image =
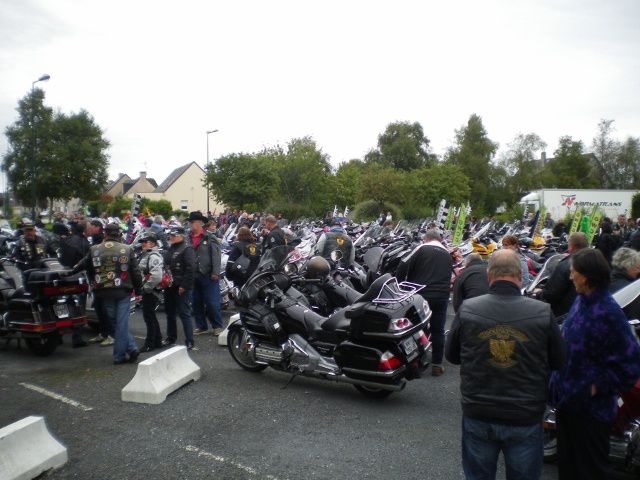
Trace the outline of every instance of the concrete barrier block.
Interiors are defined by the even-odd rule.
[[[51,435],[42,416],[30,416],[0,429],[0,480],[30,480],[40,475],[45,471],[63,466],[68,460],[67,449]]]
[[[121,396],[122,401],[155,404],[160,404],[166,399],[167,395],[189,382],[198,380],[201,375],[200,367],[189,357],[186,346],[175,346],[139,363],[134,378],[122,389]]]
[[[228,328],[231,325],[236,322],[240,322],[240,314],[237,313],[233,315],[230,318],[229,324],[225,328],[218,337],[218,345],[223,346],[227,346]]]

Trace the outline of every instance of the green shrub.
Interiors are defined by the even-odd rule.
[[[374,200],[367,200],[357,204],[350,216],[355,221],[370,221],[379,217],[381,211],[387,212],[391,212],[394,222],[404,218],[400,207],[392,203],[388,202],[380,204]]]

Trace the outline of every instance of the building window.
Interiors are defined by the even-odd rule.
[[[181,200],[180,205],[181,203],[180,209],[183,210],[188,210],[188,200]]]

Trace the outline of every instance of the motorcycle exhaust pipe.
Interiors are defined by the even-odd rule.
[[[387,390],[394,391],[400,391],[404,389],[407,382],[403,380],[400,384],[397,385],[385,384],[347,377],[346,375],[332,376],[334,375],[327,375],[327,379],[333,380],[340,383],[346,383],[356,385],[360,385],[366,387],[377,389]]]

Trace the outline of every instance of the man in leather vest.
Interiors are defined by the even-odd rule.
[[[214,337],[219,335],[224,329],[221,310],[221,296],[219,278],[221,267],[221,252],[219,240],[204,230],[204,226],[208,219],[198,212],[191,212],[188,218],[191,227],[188,239],[195,253],[196,265],[193,292],[193,309],[195,324],[194,334],[199,335],[207,332],[207,318],[211,324]]]
[[[272,215],[267,215],[265,218],[265,227],[262,231],[263,239],[263,252],[270,248],[287,244],[286,236],[282,228],[278,226],[276,218]]]
[[[322,234],[319,239],[315,248],[318,254],[329,261],[332,252],[338,250],[342,253],[343,265],[347,267],[353,264],[355,260],[355,251],[352,240],[350,238],[337,220],[333,220],[329,231]]]
[[[563,342],[554,316],[549,305],[534,299],[521,296],[521,263],[514,251],[504,249],[494,253],[488,261],[489,294],[465,300],[456,314],[446,346],[446,357],[449,362],[460,365],[463,418],[462,451],[463,468],[467,478],[495,478],[498,455],[501,449],[505,458],[506,479],[539,479],[541,474],[543,441],[542,423],[547,397],[547,381],[551,370],[561,368],[563,363]]]
[[[51,257],[56,257],[55,251],[52,251],[46,239],[37,234],[35,226],[31,221],[24,221],[22,227],[22,235],[16,243],[12,255],[18,262],[18,267],[23,270],[27,270],[33,268],[37,268],[41,260]]]
[[[112,223],[105,228],[105,239],[103,243],[92,246],[88,255],[74,270],[84,267],[87,271],[94,290],[94,295],[101,300],[103,311],[115,326],[115,332],[113,357],[114,364],[135,363],[139,353],[135,341],[128,328],[131,292],[134,291],[137,296],[141,295],[142,283],[142,277],[132,248],[122,242],[120,224]]]
[[[193,290],[195,271],[195,254],[193,248],[185,239],[185,229],[181,227],[173,227],[169,233],[170,248],[165,254],[164,265],[168,267],[172,275],[172,286],[164,290],[165,300],[165,309],[167,320],[167,337],[163,342],[163,346],[170,346],[175,344],[177,339],[176,315],[180,317],[183,326],[185,337],[185,343],[188,349],[195,349],[193,337],[192,304]]]

